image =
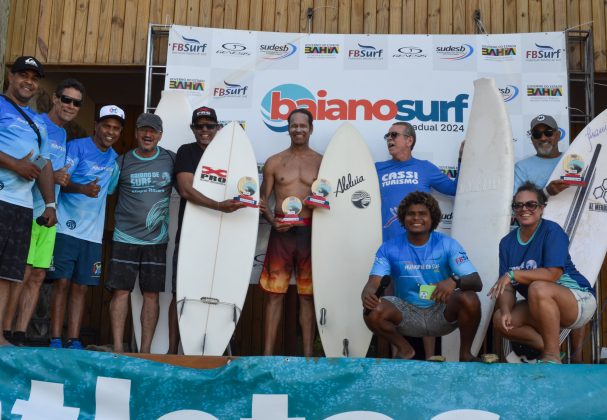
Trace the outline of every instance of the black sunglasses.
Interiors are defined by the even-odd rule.
[[[525,202],[513,202],[511,206],[514,211],[519,211],[525,208],[531,211],[535,211],[541,205],[536,201],[529,201]]]
[[[409,136],[408,135],[392,131],[387,133],[383,136],[384,140],[388,141],[386,140],[394,139],[400,135],[402,135],[405,137]]]
[[[555,131],[554,129],[547,129],[543,131],[537,130],[533,130],[531,133],[532,137],[537,140],[539,139],[544,135],[549,138],[550,137],[552,137]]]
[[[59,98],[62,103],[67,104],[72,104],[76,107],[81,107],[83,100],[78,100],[65,95],[60,95]]]
[[[210,130],[212,130],[218,127],[218,124],[211,123],[208,123],[204,124],[192,124],[192,128],[199,130],[205,129]]]

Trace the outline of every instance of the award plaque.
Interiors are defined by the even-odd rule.
[[[312,195],[305,198],[304,203],[309,206],[320,207],[330,209],[330,205],[326,198],[331,191],[331,186],[328,180],[324,179],[318,179],[313,182],[311,187]]]
[[[303,224],[303,219],[299,217],[299,215],[302,209],[302,203],[300,199],[294,196],[290,196],[285,199],[282,203],[281,207],[284,215],[275,218],[280,223],[292,224],[296,225],[299,224]]]
[[[239,179],[237,186],[238,190],[240,194],[233,199],[240,202],[241,202],[250,207],[258,208],[257,202],[253,196],[257,189],[257,181],[251,177],[246,176]]]
[[[566,156],[563,160],[563,167],[565,174],[559,178],[566,183],[572,185],[586,185],[586,183],[583,179],[583,174],[585,167],[585,163],[580,155],[575,154],[571,154]]]

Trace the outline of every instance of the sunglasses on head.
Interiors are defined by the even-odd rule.
[[[201,124],[192,124],[192,127],[195,129],[200,130],[204,129],[211,130],[217,128],[218,124],[212,123],[205,123]]]
[[[72,104],[76,107],[81,107],[83,100],[78,100],[65,95],[60,95],[59,98],[62,103],[67,104]]]
[[[525,202],[513,202],[511,208],[515,211],[519,211],[525,208],[531,211],[535,211],[541,205],[536,201],[529,201]]]
[[[388,141],[386,140],[394,139],[400,135],[402,135],[406,137],[407,135],[400,133],[392,131],[387,133],[383,136],[384,140]]]
[[[531,133],[532,137],[535,139],[539,139],[544,135],[547,137],[552,137],[555,131],[554,129],[549,129],[551,128],[542,131],[540,130],[533,130]]]

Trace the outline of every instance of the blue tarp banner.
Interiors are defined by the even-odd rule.
[[[367,419],[446,419],[457,413],[462,418],[502,419],[563,418],[607,418],[607,365],[522,365],[467,363],[440,363],[375,359],[316,359],[273,357],[245,357],[234,360],[224,367],[206,370],[184,368],[118,355],[85,351],[19,348],[0,348],[0,399],[2,419],[171,419]],[[458,413],[453,410],[478,410]]]

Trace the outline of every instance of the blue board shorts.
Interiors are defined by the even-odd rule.
[[[51,280],[62,279],[67,279],[76,284],[95,286],[99,284],[102,271],[102,248],[101,244],[79,239],[65,234],[57,233],[56,237],[53,261],[47,273],[47,278]]]

